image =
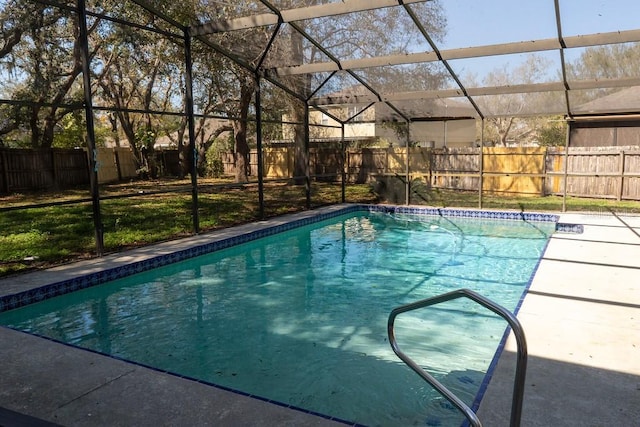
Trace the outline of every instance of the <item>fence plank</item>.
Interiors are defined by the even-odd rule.
[[[110,148],[97,148],[96,151],[97,171],[99,184],[117,182],[119,179],[118,167],[116,162],[116,158],[114,150]]]
[[[118,165],[120,171],[121,179],[127,180],[138,176],[138,163],[131,149],[126,147],[117,147],[112,149],[117,153]]]
[[[542,147],[484,147],[483,152],[483,172],[496,175],[485,175],[483,179],[483,190],[495,193],[512,193],[536,195],[544,194],[544,178],[546,149]]]
[[[56,150],[53,150],[53,156],[55,163],[57,186],[62,189],[87,184],[89,183],[88,166],[88,160],[84,150]]]

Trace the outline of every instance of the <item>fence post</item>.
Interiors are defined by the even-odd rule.
[[[430,192],[433,186],[433,177],[434,173],[435,163],[434,147],[429,147],[428,149],[427,147],[428,161],[428,177],[427,190]]]
[[[619,189],[617,197],[617,201],[621,201],[622,200],[624,185],[625,160],[625,151],[621,149],[619,157],[620,160],[619,163]]]
[[[117,147],[113,148],[114,157],[118,178],[118,182],[121,182],[123,178],[122,176],[121,159],[120,161],[119,151]]]
[[[548,180],[548,174],[547,176],[548,171],[547,164],[549,157],[548,158],[549,147],[545,147],[543,157],[542,183],[541,196],[544,197],[547,195],[547,191],[546,187]]]

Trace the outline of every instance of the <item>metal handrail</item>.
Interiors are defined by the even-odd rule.
[[[394,328],[395,319],[399,314],[444,302],[464,297],[472,300],[504,318],[509,324],[514,334],[517,345],[517,358],[510,423],[510,427],[518,427],[520,423],[526,374],[527,354],[527,348],[524,333],[520,323],[513,314],[501,306],[481,295],[468,289],[459,289],[454,291],[395,308],[391,311],[388,321],[388,335],[391,346],[396,355],[461,411],[473,427],[482,427],[481,422],[471,408],[431,375],[424,370],[400,350],[395,337]]]

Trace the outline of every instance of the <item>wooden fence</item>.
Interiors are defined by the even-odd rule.
[[[138,169],[137,162],[131,150],[124,147],[118,147],[116,148],[97,148],[97,155],[98,182],[103,183],[116,182],[137,177],[138,176],[137,169]]]
[[[82,150],[20,149],[8,149],[2,148],[0,152],[0,192],[7,193],[45,189],[63,189],[88,182],[88,169],[86,152]]]
[[[334,148],[310,148],[309,159],[311,174],[315,176],[317,180],[335,180],[340,179],[341,157],[340,151]],[[270,179],[292,178],[294,174],[294,150],[288,147],[276,147],[263,150],[263,155],[264,177]],[[222,159],[223,167],[225,175],[235,175],[235,162],[233,153],[222,153]],[[256,150],[250,150],[250,175],[254,177],[258,175],[258,158]]]
[[[562,147],[484,147],[480,158],[480,148],[461,148],[439,149],[412,147],[409,151],[409,167],[407,168],[407,148],[374,148],[350,149],[345,152],[345,170],[348,182],[357,183],[394,179],[405,180],[408,173],[411,182],[418,180],[429,187],[462,190],[477,191],[481,181],[483,191],[488,193],[530,195],[563,195],[565,179],[567,184],[566,192],[567,196],[636,200],[640,200],[640,147],[583,147],[569,148],[568,152]],[[286,148],[266,148],[263,153],[265,178],[291,178],[293,174],[293,150]],[[336,149],[310,149],[310,172],[326,179],[340,180],[341,154]],[[233,174],[233,154],[227,154],[223,159],[226,173]],[[257,176],[257,154],[254,149],[251,153],[252,176]],[[565,160],[569,168],[565,172]]]
[[[414,147],[409,149],[409,163],[407,167],[407,148],[377,148],[349,149],[343,154],[347,182],[362,183],[385,180],[405,180],[408,174],[411,183],[421,183],[427,187],[477,191],[481,183],[483,192],[503,194],[560,195],[566,194],[570,196],[634,200],[640,200],[640,147],[575,147],[567,151],[563,148],[520,147],[514,148],[490,147],[478,148],[437,149]],[[89,183],[87,154],[84,150],[64,149],[16,149],[0,148],[0,193],[62,189]],[[137,163],[129,148],[102,148],[97,150],[98,180],[103,183],[129,179],[137,177]],[[337,181],[341,180],[343,155],[334,147],[313,147],[309,154],[311,174],[318,180]],[[293,148],[264,148],[263,157],[265,179],[287,179],[293,177]],[[162,175],[177,175],[178,156],[176,150],[156,153],[156,159]],[[223,156],[224,173],[234,174],[233,154],[228,153]],[[252,177],[257,175],[257,153],[254,149],[250,156]]]
[[[18,192],[44,190],[58,190],[85,185],[89,185],[89,164],[86,150],[80,149],[18,149],[0,148],[0,192],[5,194]],[[124,148],[98,148],[96,152],[96,156],[99,184],[133,178],[137,176],[137,164],[131,150]]]
[[[567,194],[572,196],[616,199],[617,200],[640,200],[640,147],[577,147],[570,148],[567,156],[564,149],[554,148],[548,149],[545,160],[546,168],[545,194],[563,194],[564,189],[565,161],[568,165],[567,176]]]

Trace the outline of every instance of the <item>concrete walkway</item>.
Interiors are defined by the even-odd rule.
[[[616,216],[608,213],[594,215],[562,214],[560,222],[584,224],[584,234],[555,234],[551,240],[518,316],[526,334],[529,357],[521,426],[567,426],[640,426],[640,216]],[[515,361],[515,341],[511,336],[477,414],[485,426],[509,426]]]
[[[554,234],[518,316],[524,326],[528,342],[529,358],[522,426],[640,426],[640,235],[640,216],[617,217],[611,214],[593,215],[563,214],[560,222],[585,224],[585,234]],[[0,425],[8,425],[17,412],[67,426],[198,426],[337,425],[332,421],[117,360],[6,329],[0,327],[0,409]],[[102,266],[141,258],[150,254],[184,247],[185,241],[176,241],[104,258],[0,281],[0,295],[73,274],[86,273]],[[484,426],[508,426],[513,381],[514,345],[510,340],[478,411]],[[212,239],[210,234],[195,239]]]

